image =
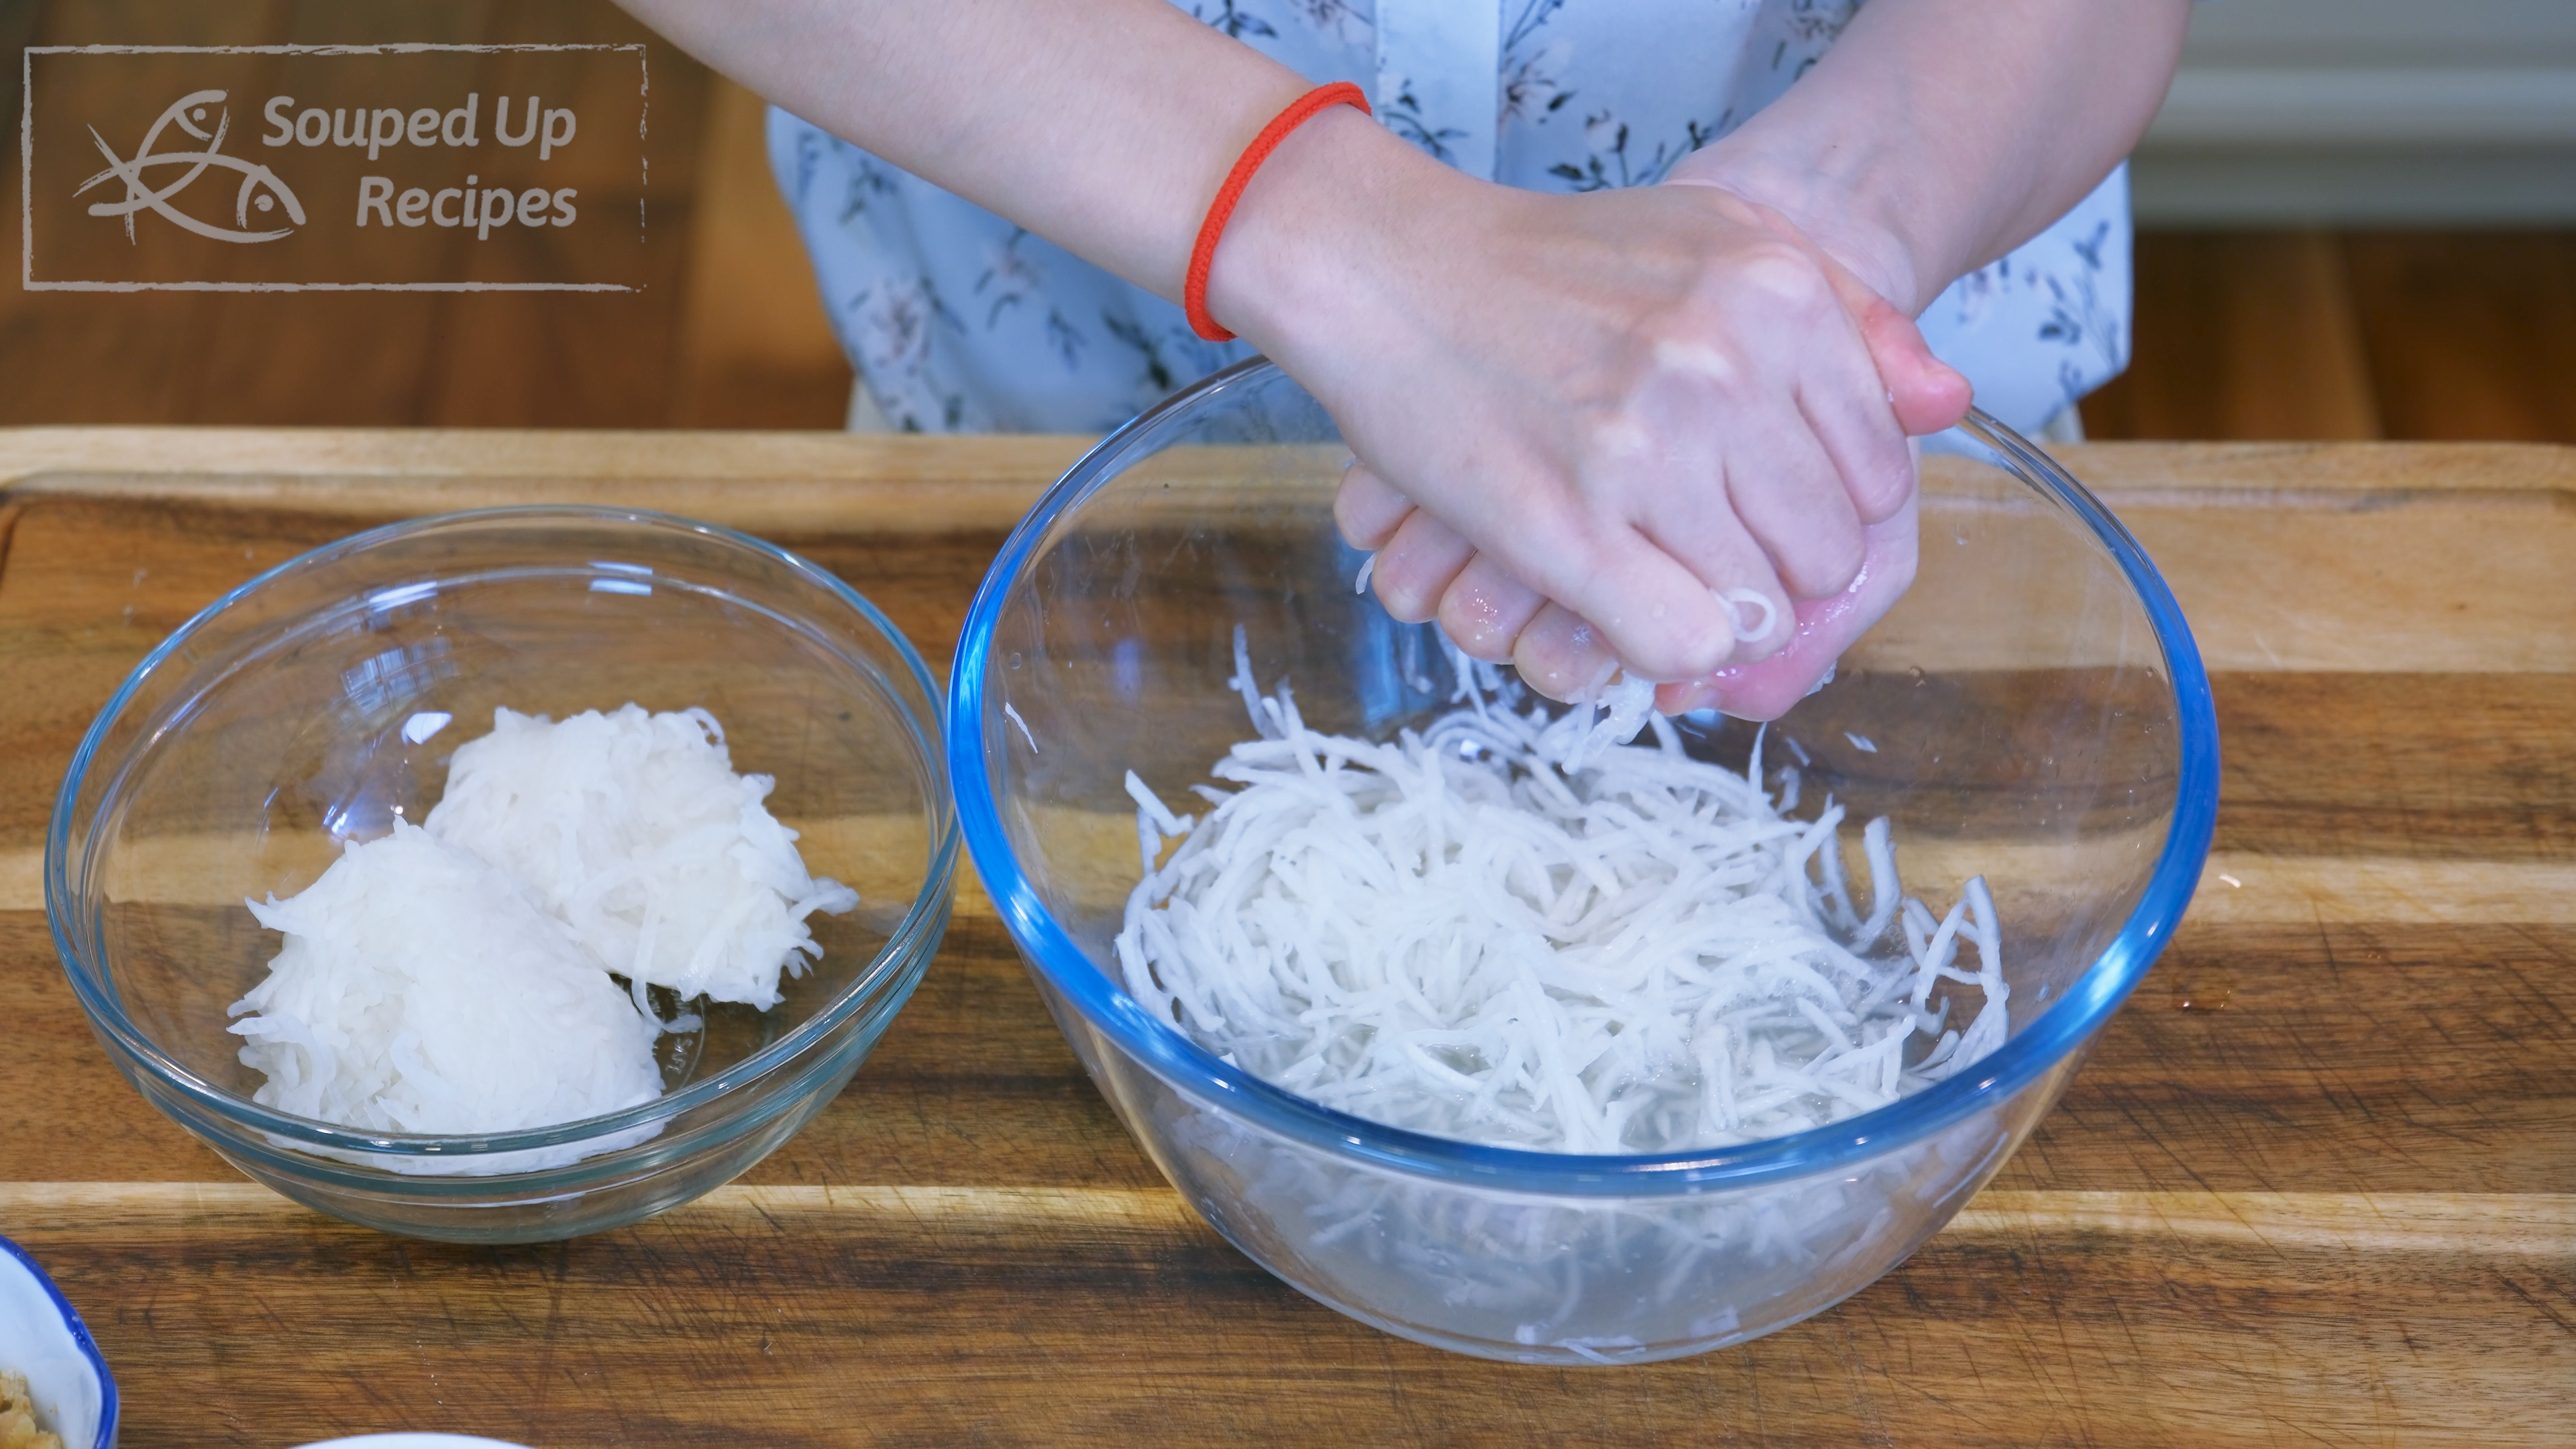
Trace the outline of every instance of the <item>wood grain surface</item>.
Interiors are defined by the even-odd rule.
[[[0,434],[0,988],[13,1009],[0,1068],[0,1230],[35,1253],[88,1318],[124,1390],[127,1445],[278,1445],[387,1428],[442,1428],[550,1445],[1059,1443],[2514,1444],[2576,1443],[2576,619],[2576,451],[2544,447],[2100,445],[2068,456],[2157,555],[2213,663],[2227,762],[2216,850],[2190,918],[2036,1137],[1953,1225],[1896,1272],[1829,1314],[1740,1348],[1654,1368],[1557,1372],[1488,1364],[1409,1345],[1314,1306],[1236,1254],[1181,1206],[1090,1089],[973,886],[918,995],[848,1092],[736,1185],[644,1225],[562,1245],[486,1250],[400,1241],[318,1217],[244,1181],[144,1104],[94,1045],[51,952],[36,865],[53,794],[77,737],[132,663],[191,612],[252,573],[371,521],[478,502],[562,497],[640,502],[752,527],[849,577],[943,668],[974,583],[1005,529],[1081,443],[774,436],[37,431]]]

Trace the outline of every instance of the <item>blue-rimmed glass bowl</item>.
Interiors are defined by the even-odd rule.
[[[44,863],[49,920],[71,984],[101,1043],[144,1096],[252,1177],[311,1207],[388,1231],[481,1243],[554,1239],[629,1223],[723,1184],[788,1138],[843,1087],[911,993],[947,926],[958,846],[940,739],[940,693],[915,650],[861,595],[813,564],[740,533],[651,513],[534,507],[449,515],[384,527],[304,555],[231,592],[185,625],[138,666],[83,739],[57,800]],[[662,1039],[665,1095],[647,1105],[553,1128],[480,1138],[366,1133],[286,1115],[252,1101],[261,1076],[239,1063],[226,1009],[262,978],[281,938],[260,928],[241,902],[302,890],[352,841],[388,834],[397,815],[419,822],[439,796],[454,746],[487,732],[496,706],[557,716],[636,702],[656,711],[706,707],[723,723],[735,768],[776,779],[768,810],[795,830],[807,868],[855,888],[858,908],[809,920],[824,955],[769,1012],[717,1004],[699,1031]]]
[[[114,1449],[118,1437],[119,1397],[113,1376],[81,1316],[29,1254],[5,1237],[0,1237],[0,1369],[25,1377],[40,1430],[54,1434],[70,1449]]]
[[[1584,1156],[1490,1149],[1393,1129],[1318,1106],[1228,1067],[1142,1008],[1117,985],[1110,943],[1139,868],[1127,769],[1176,802],[1250,726],[1229,680],[1237,625],[1264,689],[1286,680],[1314,728],[1386,738],[1443,710],[1452,682],[1435,641],[1353,592],[1358,557],[1337,542],[1328,507],[1346,455],[1320,407],[1277,369],[1256,361],[1211,377],[1109,437],[1059,482],[1002,550],[971,612],[952,675],[949,748],[962,825],[973,859],[1054,1015],[1104,1095],[1172,1182],[1233,1243],[1298,1289],[1352,1316],[1421,1342],[1498,1359],[1565,1364],[1651,1361],[1709,1350],[1794,1323],[1863,1288],[1936,1232],[2024,1140],[2175,927],[2195,886],[2211,836],[2218,785],[2216,729],[2206,677],[2180,613],[2145,554],[2107,511],[2044,455],[1980,414],[1925,449],[1922,565],[1906,600],[1842,660],[1837,679],[1769,729],[1767,759],[1801,764],[1807,816],[1831,795],[1858,820],[1888,816],[1909,894],[1946,905],[1972,873],[1990,879],[2002,920],[2012,1033],[1971,1071],[1837,1126],[1735,1148],[1664,1156]],[[1681,729],[1693,754],[1741,767],[1754,727],[1713,717]]]

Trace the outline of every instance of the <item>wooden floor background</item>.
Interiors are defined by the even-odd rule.
[[[0,289],[0,356],[9,359],[0,423],[144,423],[596,427],[833,428],[843,420],[851,375],[825,327],[809,269],[763,157],[761,103],[656,40],[652,46],[651,284],[639,295],[459,294],[69,294]],[[2576,442],[2576,230],[2148,232],[2139,237],[2135,360],[2130,371],[2083,406],[2094,438],[2509,440]],[[621,41],[652,38],[603,0],[299,0],[203,7],[178,0],[0,0],[0,45],[367,41]],[[16,168],[6,168],[0,215],[18,211]],[[9,66],[0,101],[17,112],[17,68]]]

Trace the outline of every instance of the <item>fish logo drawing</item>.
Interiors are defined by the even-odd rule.
[[[94,127],[88,129],[109,167],[87,179],[73,193],[78,196],[114,178],[126,187],[123,200],[96,202],[87,207],[89,216],[122,216],[129,243],[135,242],[135,215],[148,209],[187,231],[218,241],[255,244],[284,238],[308,219],[295,194],[270,168],[219,151],[229,129],[229,109],[219,109],[213,132],[201,129],[210,107],[221,107],[226,91],[204,90],[185,95],[166,109],[152,125],[133,158],[120,158]],[[229,228],[202,221],[172,205],[170,201],[212,167],[239,173],[242,179],[235,198],[235,227]],[[205,145],[203,150],[155,151],[165,132],[173,127]],[[252,230],[251,212],[270,213],[281,207],[290,225],[273,230]],[[185,167],[177,179],[157,188],[144,177],[147,168]]]

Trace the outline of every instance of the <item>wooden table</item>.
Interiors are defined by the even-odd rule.
[[[563,1245],[479,1250],[396,1240],[315,1216],[246,1182],[140,1101],[95,1046],[53,958],[37,867],[51,797],[80,731],[146,648],[225,587],[296,552],[384,518],[498,501],[614,498],[753,528],[840,571],[887,610],[942,670],[976,578],[1007,525],[1079,448],[1071,439],[936,441],[820,436],[42,430],[0,434],[0,1000],[0,1229],[35,1252],[87,1316],[124,1389],[126,1445],[276,1445],[398,1426],[478,1432],[550,1446],[1025,1442],[2258,1443],[2576,1444],[2576,450],[2495,446],[2095,446],[2069,458],[2149,544],[2192,618],[2215,676],[2227,763],[2216,851],[2189,919],[2052,1118],[1953,1226],[1891,1276],[1819,1319],[1737,1349],[1651,1368],[1565,1372],[1499,1366],[1414,1347],[1314,1306],[1238,1256],[1180,1205],[1094,1095],[1040,1006],[986,900],[966,886],[946,948],[894,1032],[840,1101],[739,1183],[645,1225]]]

